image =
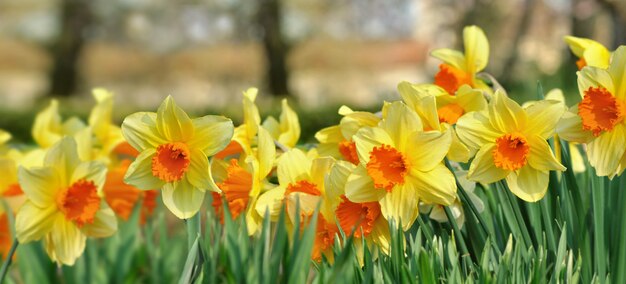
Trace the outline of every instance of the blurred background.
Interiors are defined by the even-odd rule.
[[[486,71],[494,75],[517,101],[535,97],[537,82],[541,82],[545,90],[555,87],[562,87],[574,104],[576,96],[575,60],[564,43],[563,36],[569,34],[595,39],[612,49],[626,42],[626,0],[459,0],[253,0],[0,0],[0,127],[12,131],[18,140],[29,141],[33,115],[53,97],[62,99],[63,113],[85,116],[93,102],[89,90],[94,87],[105,87],[117,94],[116,118],[120,119],[136,110],[154,110],[166,95],[173,95],[179,104],[197,115],[209,112],[230,115],[236,120],[241,116],[241,92],[252,85],[261,88],[259,103],[262,114],[276,114],[278,98],[288,97],[300,113],[304,139],[310,139],[317,129],[338,122],[337,106],[344,103],[358,109],[376,109],[386,100],[397,99],[396,86],[400,81],[431,82],[440,62],[428,57],[429,50],[441,47],[462,48],[461,30],[466,25],[474,24],[483,27],[490,41],[491,51],[489,66]]]

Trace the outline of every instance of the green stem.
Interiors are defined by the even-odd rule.
[[[600,283],[604,283],[606,278],[606,256],[605,239],[604,214],[604,208],[605,204],[604,199],[604,193],[606,190],[608,183],[604,178],[598,177],[593,178],[598,181],[597,185],[592,190],[594,229],[596,266],[596,273]]]
[[[517,201],[517,197],[512,194],[508,186],[504,180],[500,181],[502,186],[506,189],[505,195],[508,200],[511,207],[515,216],[516,222],[519,228],[525,243],[526,243],[526,249],[533,245],[531,238],[526,225],[522,216],[521,211],[519,207],[519,203]]]
[[[188,250],[192,250],[191,249],[196,239],[199,237],[201,224],[200,222],[201,218],[199,212],[192,217],[188,219],[185,219],[185,223],[187,228]]]
[[[9,266],[11,265],[13,257],[17,248],[19,244],[18,240],[14,239],[8,255],[4,262],[0,271],[0,283],[4,283],[4,280],[8,272]]]
[[[464,270],[466,276],[469,268],[470,269],[472,261],[471,261],[469,253],[463,237],[455,219],[449,207],[445,205],[443,208],[448,219],[453,228],[454,234],[460,247],[462,254],[462,258],[464,265]]]

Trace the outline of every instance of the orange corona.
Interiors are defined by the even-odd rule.
[[[507,170],[517,170],[526,165],[530,148],[527,141],[523,135],[515,133],[513,134],[506,134],[496,139],[496,148],[494,149],[492,154],[496,167]]]
[[[170,143],[161,145],[156,149],[156,153],[152,159],[152,174],[165,182],[172,182],[181,180],[188,169],[190,162],[190,152],[188,147],[185,143],[177,142]]]
[[[370,153],[370,159],[366,166],[366,169],[369,175],[373,180],[376,187],[379,188],[383,188],[390,192],[395,185],[404,183],[405,176],[407,175],[409,168],[407,160],[396,148],[384,144],[380,146],[374,147]]]
[[[609,91],[604,88],[597,88],[591,87],[585,91],[583,99],[578,106],[578,113],[581,118],[583,129],[590,131],[592,131],[594,136],[599,136],[602,131],[610,131],[619,123],[623,120],[626,112],[626,108],[623,102],[616,99]]]

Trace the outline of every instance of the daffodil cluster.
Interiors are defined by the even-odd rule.
[[[16,213],[15,231],[19,242],[42,241],[50,258],[61,264],[72,265],[84,250],[86,237],[108,237],[117,230],[117,217],[127,220],[138,202],[142,202],[140,223],[144,223],[155,208],[158,194],[168,210],[182,220],[197,215],[244,219],[250,236],[260,233],[265,217],[276,222],[283,211],[290,230],[315,225],[315,236],[312,259],[333,261],[332,248],[341,232],[363,241],[355,243],[357,247],[367,246],[376,253],[389,253],[390,226],[409,231],[421,213],[438,222],[448,222],[447,206],[460,226],[464,221],[463,203],[456,193],[462,190],[473,207],[481,211],[484,203],[474,192],[477,186],[490,191],[489,184],[498,182],[522,200],[535,203],[546,195],[551,171],[562,172],[560,139],[568,140],[574,172],[585,172],[585,154],[597,175],[613,177],[622,173],[626,167],[626,46],[613,51],[590,39],[565,37],[578,59],[578,86],[582,101],[568,109],[561,90],[550,91],[544,98],[521,105],[507,95],[493,77],[483,73],[489,62],[489,43],[481,28],[470,26],[463,30],[464,50],[436,49],[430,55],[442,61],[431,82],[399,82],[397,100],[382,102],[377,112],[354,110],[345,105],[339,108],[340,122],[314,133],[319,144],[302,144],[299,117],[286,100],[282,100],[280,116],[262,118],[256,103],[259,90],[251,88],[242,93],[243,120],[237,127],[225,116],[209,115],[192,118],[168,96],[154,112],[139,112],[127,116],[119,127],[112,122],[113,95],[104,89],[94,89],[93,94],[97,103],[86,122],[74,117],[63,120],[56,100],[36,116],[32,132],[35,147],[17,148],[6,143],[12,138],[9,133],[0,130],[0,193],[10,206],[0,211],[0,252],[5,253],[11,245],[7,210]]]

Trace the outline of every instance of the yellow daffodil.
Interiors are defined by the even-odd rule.
[[[377,127],[364,127],[352,138],[355,142],[360,163],[350,175],[345,188],[345,196],[354,203],[380,202],[382,215],[388,220],[394,220],[401,223],[403,230],[408,230],[418,215],[418,201],[429,203],[440,204],[446,206],[452,204],[456,196],[456,186],[453,175],[444,165],[443,160],[449,149],[452,139],[449,132],[423,131],[424,127],[420,117],[402,102],[393,102],[385,109],[384,118]]]
[[[494,95],[488,106],[488,111],[480,112],[473,112],[461,117],[457,123],[457,132],[461,140],[467,145],[478,150],[476,155],[470,166],[468,174],[468,179],[484,183],[492,183],[506,178],[507,183],[512,193],[526,201],[533,202],[540,200],[545,194],[547,190],[550,170],[566,170],[556,159],[546,140],[553,136],[556,123],[564,111],[562,103],[546,100],[536,103],[525,109],[498,90]]]
[[[459,51],[445,48],[433,50],[430,55],[445,62],[439,65],[439,71],[435,76],[434,83],[442,88],[452,95],[463,85],[468,85],[474,88],[489,90],[489,87],[485,83],[476,77],[476,74],[481,71],[487,66],[489,57],[489,44],[487,38],[482,30],[476,26],[466,26],[463,31],[463,40],[465,52],[463,53]]]
[[[50,148],[46,154],[43,167],[34,167],[29,169],[20,167],[18,175],[20,184],[27,200],[17,213],[16,220],[16,232],[18,240],[22,243],[27,243],[32,241],[43,240],[44,247],[50,258],[60,264],[73,265],[75,261],[82,253],[85,247],[86,237],[104,237],[109,236],[117,230],[117,222],[113,212],[102,198],[102,187],[105,181],[106,169],[105,165],[99,162],[83,162],[79,159],[74,138],[66,137],[60,140]]]
[[[214,159],[211,164],[211,168],[213,177],[222,193],[213,193],[213,206],[220,219],[223,221],[223,205],[222,196],[226,201],[232,218],[236,218],[245,212],[246,223],[248,227],[248,233],[251,235],[258,233],[264,217],[256,209],[257,200],[262,191],[262,187],[266,184],[266,179],[272,171],[276,152],[274,141],[269,132],[262,127],[258,128],[257,148],[256,146],[249,155],[244,155],[237,159],[234,158],[229,161]]]
[[[605,46],[598,42],[590,39],[571,36],[566,36],[565,39],[571,50],[579,59],[576,63],[579,70],[583,69],[586,66],[591,66],[605,69],[609,66],[609,62],[611,55],[610,51]]]
[[[313,248],[313,259],[319,261],[324,254],[332,262],[332,246],[334,242],[335,235],[338,231],[334,221],[334,213],[326,195],[325,184],[325,178],[334,161],[332,157],[315,157],[309,156],[299,149],[294,148],[279,156],[277,167],[278,186],[264,193],[260,196],[256,205],[257,213],[263,217],[266,211],[275,219],[280,212],[282,206],[284,206],[291,222],[296,220],[296,211],[300,212],[300,220],[304,226],[319,205],[320,209],[316,226],[316,235]],[[301,206],[297,210],[297,205]]]
[[[242,105],[243,103],[243,124],[235,128],[232,140],[225,149],[214,156],[221,159],[232,155],[239,154],[243,151],[249,153],[256,137],[261,120],[258,109],[255,103],[256,98],[259,90],[255,88],[250,88],[243,93]]]
[[[221,116],[208,115],[198,118],[192,119],[179,107],[175,103],[172,97],[168,96],[158,109],[157,113],[149,112],[139,112],[126,117],[122,125],[122,131],[125,138],[140,154],[130,166],[125,177],[125,182],[140,189],[145,190],[162,188],[162,197],[165,205],[173,214],[182,219],[188,219],[198,212],[202,204],[206,190],[219,191],[210,175],[208,158],[223,149],[229,142],[233,134],[233,126],[231,120]]]
[[[474,111],[481,111],[486,109],[487,103],[481,91],[473,89],[467,85],[461,86],[456,93],[456,95],[451,95],[440,87],[432,84],[412,84],[408,82],[401,82],[398,86],[398,90],[404,102],[419,115],[425,126],[425,129],[443,132],[451,132],[452,142],[447,157],[450,160],[460,162],[467,162],[473,154],[471,150],[459,140],[454,127],[459,118],[466,113]]]
[[[560,137],[568,141],[586,143],[588,147],[587,151],[589,162],[595,169],[597,175],[613,177],[622,173],[626,167],[625,146],[626,140],[626,89],[626,46],[620,46],[613,54],[609,67],[605,69],[588,66],[578,72],[578,89],[583,101],[568,110],[558,124],[557,131]]]
[[[278,120],[271,116],[268,117],[263,121],[262,126],[269,131],[273,138],[281,145],[288,148],[294,148],[299,139],[301,130],[297,114],[288,104],[286,99],[282,99],[282,111]]]
[[[320,142],[318,149],[319,154],[323,156],[331,156],[337,158],[341,158],[356,165],[359,163],[356,147],[352,138],[360,128],[367,126],[376,126],[381,119],[380,117],[372,113],[360,111],[354,111],[346,106],[342,106],[339,110],[339,114],[343,116],[339,124],[322,129],[315,134],[315,138]]]
[[[36,115],[32,129],[32,136],[36,143],[42,148],[47,149],[57,142],[65,135],[71,136],[86,128],[86,124],[76,117],[72,117],[63,122],[58,110],[58,100],[51,100],[47,108]]]
[[[343,231],[348,235],[353,232],[353,236],[358,239],[364,238],[371,250],[375,250],[373,244],[375,244],[381,249],[383,253],[388,254],[391,236],[390,235],[388,222],[381,213],[380,203],[375,201],[371,202],[357,203],[350,201],[345,195],[345,186],[351,172],[355,169],[356,165],[345,161],[336,161],[332,167],[326,179],[326,183],[325,187],[329,206],[334,213],[336,223],[338,223]],[[360,250],[361,248],[361,241],[354,242]],[[361,249],[358,254],[362,254]]]

